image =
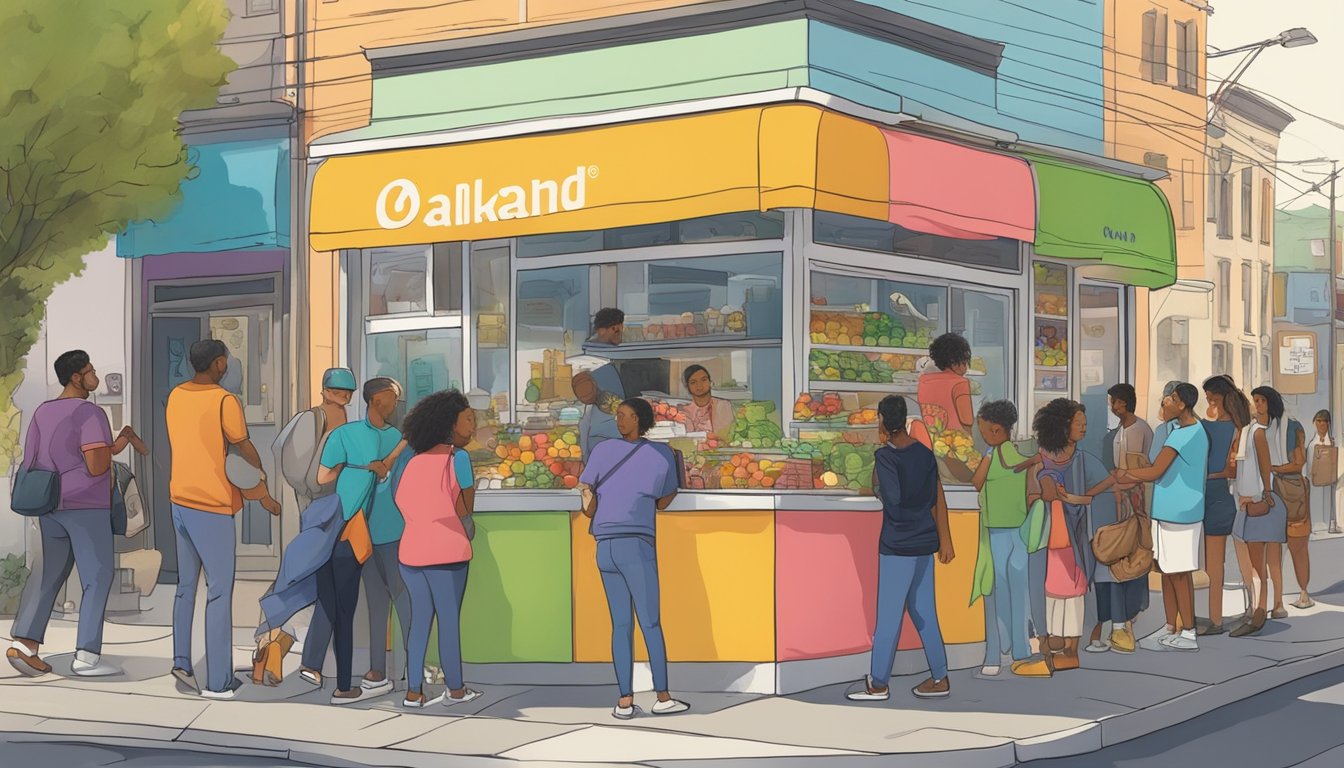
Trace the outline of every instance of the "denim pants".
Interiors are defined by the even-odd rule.
[[[337,672],[337,690],[346,691],[352,688],[353,641],[354,619],[358,603],[362,564],[358,562],[351,545],[348,541],[337,541],[330,561],[317,572],[317,584],[319,608],[330,619]],[[325,645],[321,651],[325,655]]]
[[[1014,662],[1030,658],[1028,635],[1028,615],[1030,611],[1030,585],[1028,579],[1028,554],[1019,528],[989,528],[988,533],[994,568],[994,583],[992,594],[984,598],[986,618],[986,640],[985,665],[998,666],[1004,651],[1010,651]]]
[[[192,672],[192,635],[196,596],[200,575],[204,571],[206,584],[205,639],[207,676],[205,687],[212,691],[224,691],[234,679],[232,652],[232,600],[236,567],[235,521],[233,515],[202,511],[172,503],[171,510],[176,536],[178,583],[174,599],[173,616],[174,666]]]
[[[404,583],[398,556],[399,541],[374,545],[372,555],[362,571],[368,618],[369,636],[369,670],[387,676],[387,651],[389,644],[389,622],[390,608],[394,605],[404,644],[409,634],[409,625],[411,612],[411,602]]]
[[[460,614],[468,579],[469,561],[450,564],[422,567],[399,565],[400,577],[409,596],[409,631],[407,635],[407,678],[409,691],[422,692],[424,667],[432,624],[437,617],[440,665],[446,686],[450,691],[464,688],[460,634]]]
[[[620,696],[633,696],[633,628],[637,618],[645,640],[655,691],[668,691],[667,656],[660,616],[660,597],[655,544],[652,540],[637,536],[624,536],[597,540],[597,564],[607,598],[612,625],[612,655]]]
[[[941,680],[947,676],[947,658],[936,614],[933,555],[911,556],[879,555],[877,614],[871,662],[871,679],[875,687],[884,688],[888,685],[896,655],[904,614],[907,610],[920,637],[933,680]]]
[[[1028,555],[1027,578],[1029,586],[1029,598],[1031,631],[1030,636],[1039,638],[1048,634],[1048,629],[1045,587],[1048,565],[1048,548],[1043,546],[1036,552]]]
[[[73,567],[78,568],[82,588],[76,644],[76,649],[101,655],[105,609],[113,580],[114,545],[110,509],[95,510],[55,510],[38,518],[41,537],[41,567],[39,579],[30,579],[30,588],[26,590],[13,625],[12,635],[43,644],[55,602]]]

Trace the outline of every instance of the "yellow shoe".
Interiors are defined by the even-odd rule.
[[[1043,659],[1036,659],[1034,660],[1025,660],[1015,661],[1011,667],[1011,672],[1015,675],[1026,677],[1035,677],[1048,678],[1052,676],[1052,672],[1047,662]]]
[[[1119,653],[1130,654],[1135,652],[1136,648],[1136,641],[1131,631],[1122,627],[1113,631],[1110,637],[1110,642],[1113,650]]]

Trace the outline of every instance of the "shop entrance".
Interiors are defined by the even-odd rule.
[[[1095,456],[1100,456],[1108,429],[1114,427],[1116,420],[1109,412],[1108,389],[1116,384],[1130,381],[1126,347],[1127,328],[1125,306],[1126,288],[1119,285],[1081,281],[1077,287],[1079,376],[1078,392],[1089,418],[1089,428],[1081,448]]]
[[[278,433],[283,410],[281,381],[280,292],[283,280],[279,274],[238,280],[150,283],[150,386],[144,388],[144,406],[150,422],[152,459],[147,487],[152,495],[152,536],[155,548],[163,553],[160,583],[177,583],[177,556],[169,496],[171,453],[165,420],[166,402],[173,388],[195,375],[188,356],[191,344],[210,337],[224,342],[229,351],[229,370],[221,385],[238,396],[244,407],[249,434],[261,457],[269,478],[279,477],[271,447]],[[279,567],[281,519],[272,517],[258,502],[245,501],[236,523],[238,572],[274,573]]]

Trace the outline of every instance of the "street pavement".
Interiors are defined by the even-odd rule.
[[[97,680],[76,678],[69,672],[75,623],[54,621],[46,648],[56,673],[34,680],[21,678],[5,665],[0,670],[0,738],[43,739],[118,748],[169,746],[175,750],[229,750],[229,760],[245,756],[320,765],[432,766],[491,766],[526,762],[542,765],[752,766],[768,760],[771,766],[941,766],[1003,768],[1029,761],[1080,755],[1134,740],[1134,749],[1160,744],[1165,729],[1314,675],[1329,676],[1344,662],[1344,537],[1312,543],[1318,606],[1269,624],[1258,638],[1203,637],[1199,653],[1084,654],[1082,669],[1047,680],[981,678],[975,670],[953,672],[951,698],[935,702],[917,701],[907,692],[923,675],[892,679],[893,700],[879,704],[854,704],[843,699],[851,680],[791,696],[686,693],[694,709],[685,715],[620,722],[611,718],[613,686],[478,686],[486,695],[464,708],[405,711],[397,694],[346,707],[328,706],[327,696],[291,674],[279,688],[245,687],[235,701],[211,702],[179,693],[170,677],[171,629],[154,623],[108,623],[105,654],[125,668],[125,675]],[[1266,732],[1275,740],[1295,738],[1296,728],[1285,722]],[[251,650],[241,630],[234,663],[245,667]],[[1138,628],[1147,632],[1160,622],[1158,600]],[[647,712],[653,697],[642,693],[637,699]],[[1100,765],[1092,754],[1076,765]],[[1267,765],[1232,761],[1220,765]]]

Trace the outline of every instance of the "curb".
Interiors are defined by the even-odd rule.
[[[1344,666],[1344,648],[1315,656],[1287,661],[1193,691],[1147,708],[1094,721],[1062,731],[991,746],[933,752],[829,757],[771,757],[704,759],[652,758],[638,761],[642,765],[693,768],[730,765],[747,768],[768,762],[772,768],[814,765],[823,762],[863,768],[869,765],[887,768],[1010,768],[1018,763],[1082,755],[1171,728],[1215,710],[1310,676]],[[380,768],[434,768],[447,765],[464,768],[492,768],[518,765],[518,760],[488,755],[467,755],[405,751],[393,747],[373,748],[186,729],[180,730],[107,723],[91,728],[88,722],[48,720],[45,732],[0,731],[0,740],[12,742],[52,742],[149,749],[173,749],[205,754],[221,754],[267,758],[337,768],[376,766]],[[571,765],[593,768],[614,764],[575,760]],[[121,730],[142,732],[142,736],[113,735]]]

